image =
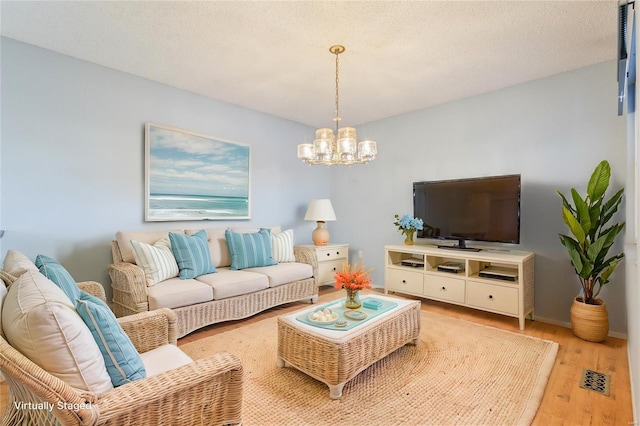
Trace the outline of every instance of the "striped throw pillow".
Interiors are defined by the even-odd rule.
[[[145,274],[146,283],[149,287],[170,278],[178,276],[179,272],[178,266],[172,252],[170,243],[168,238],[162,238],[153,245],[148,244],[134,240],[130,240],[133,250],[136,264],[142,268]]]
[[[146,377],[146,371],[142,359],[128,336],[119,324],[115,316],[107,305],[99,299],[85,292],[80,292],[80,298],[76,303],[76,310],[90,331],[99,348],[104,360],[107,372],[110,376],[112,385],[116,387]]]
[[[76,282],[67,270],[60,264],[52,258],[42,255],[38,255],[35,260],[35,264],[38,268],[40,273],[53,282],[62,289],[72,303],[75,305],[77,300],[80,296],[80,290]]]
[[[182,279],[190,279],[202,275],[217,272],[212,262],[208,244],[208,238],[205,230],[202,230],[192,235],[179,234],[170,232],[169,236],[173,253],[177,262],[179,270],[179,277]]]
[[[277,234],[271,234],[272,250],[273,260],[278,263],[285,262],[295,262],[293,236],[293,229],[289,229]]]
[[[229,230],[225,230],[225,237],[227,241],[231,257],[231,264],[230,269],[237,270],[254,267],[270,266],[277,264],[272,257],[270,230],[264,228],[256,233],[239,233]]]

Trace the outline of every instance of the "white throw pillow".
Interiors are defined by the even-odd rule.
[[[89,329],[78,315],[69,299],[61,289],[39,272],[27,271],[10,286],[2,307],[2,322],[7,341],[16,349],[40,367],[75,388],[100,394],[110,391],[113,387],[100,351]]]
[[[272,251],[272,256],[275,261],[279,263],[286,262],[295,262],[293,237],[294,239],[293,229],[289,229],[277,234],[271,233]]]
[[[38,272],[38,269],[32,260],[30,260],[27,256],[16,250],[9,249],[6,254],[4,260],[2,269],[6,271],[10,274],[15,276],[19,276],[22,271],[20,270],[29,270],[34,272]]]
[[[146,283],[149,287],[170,278],[178,276],[179,272],[178,265],[171,249],[171,245],[168,238],[162,238],[153,245],[148,244],[131,239],[136,264],[142,268],[145,274]]]

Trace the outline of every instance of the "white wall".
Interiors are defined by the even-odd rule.
[[[572,186],[584,193],[588,179],[598,162],[607,158],[613,169],[613,188],[624,186],[627,177],[625,119],[616,115],[616,63],[610,62],[368,124],[357,129],[361,138],[370,138],[378,142],[379,157],[369,165],[332,169],[331,195],[338,221],[331,223],[334,240],[351,244],[352,254],[362,249],[365,261],[374,267],[374,284],[383,286],[384,244],[400,244],[403,238],[392,224],[394,214],[412,213],[412,181],[420,181],[519,173],[522,178],[521,225],[521,244],[512,248],[535,252],[535,316],[568,325],[570,304],[580,287],[564,247],[559,243],[558,234],[567,232],[561,217],[561,201],[556,192],[556,187],[566,194]],[[608,307],[612,332],[626,334],[625,275],[623,265],[613,276],[614,283],[601,294]],[[624,220],[624,208],[616,219]],[[622,252],[622,240],[616,249]]]
[[[2,244],[2,255],[12,247],[34,258],[38,254],[46,254],[60,261],[77,280],[95,280],[103,283],[110,294],[107,266],[111,261],[110,242],[118,230],[162,229],[256,225],[265,226],[278,224],[296,229],[296,242],[311,243],[310,234],[315,224],[302,221],[309,199],[329,196],[329,171],[325,168],[310,168],[296,159],[296,144],[313,134],[313,129],[293,122],[200,96],[5,38],[1,38],[2,133],[0,229],[7,229]],[[168,125],[250,145],[252,158],[251,180],[252,216],[251,221],[144,223],[144,124],[148,121]]]

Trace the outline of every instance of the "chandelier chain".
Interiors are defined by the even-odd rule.
[[[335,54],[336,56],[336,60],[335,83],[336,86],[335,91],[335,112],[336,130],[338,127],[338,122],[340,121],[339,110],[339,57],[340,51],[336,50]]]
[[[312,143],[303,143],[298,145],[298,157],[308,164],[329,166],[335,164],[345,165],[364,164],[368,163],[376,158],[377,151],[376,142],[369,140],[357,142],[356,129],[352,127],[338,127],[341,120],[339,109],[339,55],[345,51],[344,45],[333,45],[328,50],[335,55],[335,135],[330,128],[320,128],[316,130],[316,137]]]

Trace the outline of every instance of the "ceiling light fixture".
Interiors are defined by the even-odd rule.
[[[328,50],[336,56],[335,87],[335,120],[336,135],[331,128],[320,128],[316,130],[314,143],[299,144],[297,150],[298,158],[311,165],[342,165],[365,164],[375,159],[377,152],[376,141],[367,140],[357,143],[356,129],[352,127],[345,127],[337,128],[341,119],[339,115],[339,55],[345,51],[345,46],[335,45]]]

